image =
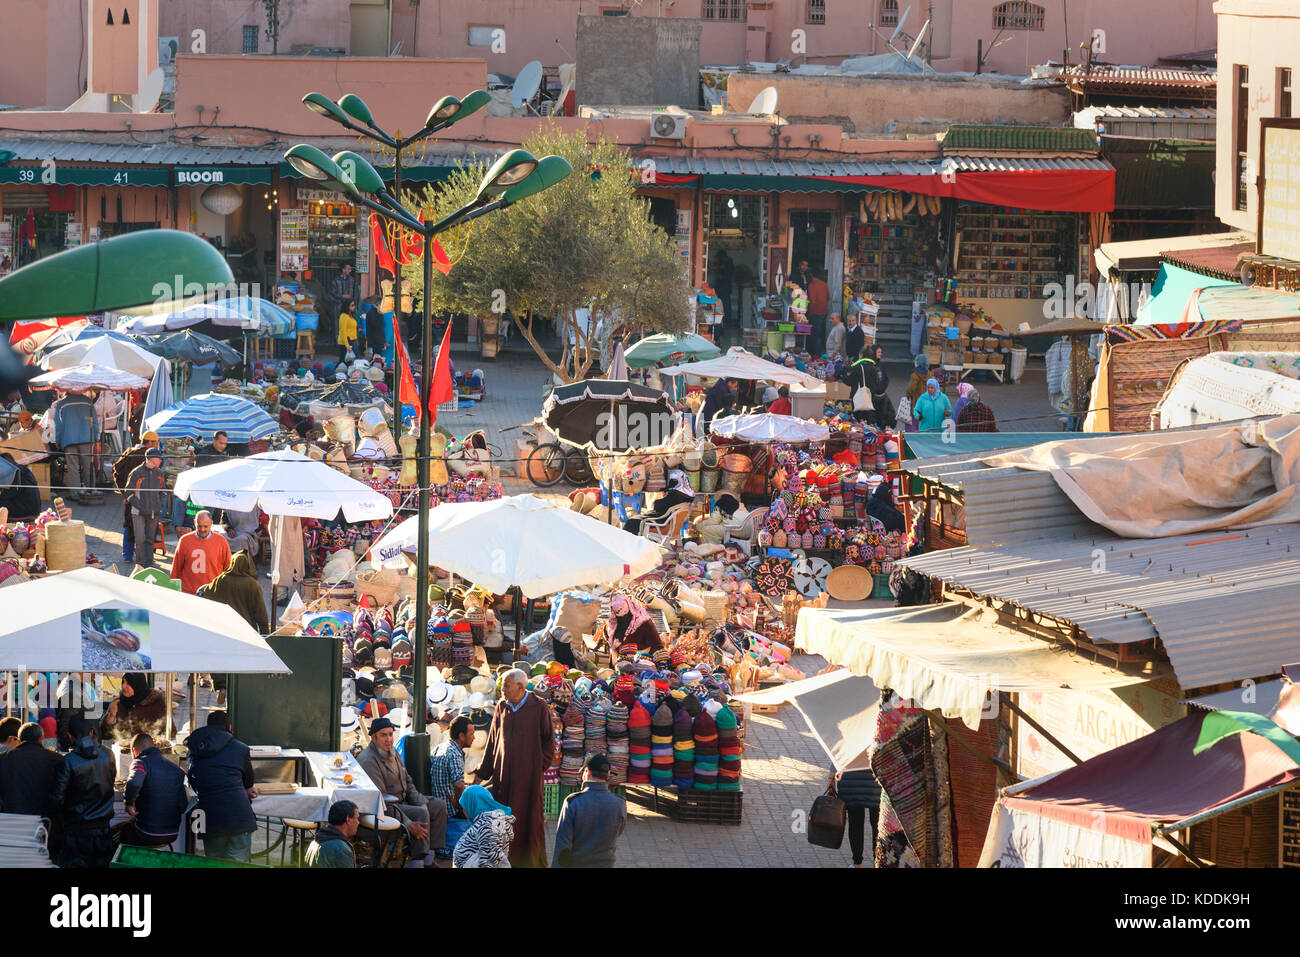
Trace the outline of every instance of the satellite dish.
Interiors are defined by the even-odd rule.
[[[778,90],[774,87],[770,86],[765,88],[756,96],[746,112],[751,115],[770,115],[776,112],[778,100]]]
[[[164,88],[166,77],[162,68],[156,68],[142,82],[140,92],[133,97],[133,104],[134,112],[141,113],[149,112],[156,106]]]
[[[910,4],[904,11],[900,17],[897,24],[888,41],[891,45],[897,38],[903,29],[911,9]]]
[[[543,68],[539,61],[533,60],[524,66],[515,81],[511,93],[510,100],[512,108],[517,110],[522,108],[536,96],[543,78]]]
[[[923,25],[907,55],[906,59],[911,60],[916,54],[923,41],[930,26],[930,20],[927,19]]]

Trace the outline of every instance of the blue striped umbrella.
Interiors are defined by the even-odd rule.
[[[216,431],[225,431],[232,443],[246,443],[254,439],[270,437],[278,432],[279,425],[268,413],[251,401],[237,396],[209,393],[195,396],[170,406],[147,419],[144,424],[146,429],[155,431],[161,438],[193,438],[211,440]]]

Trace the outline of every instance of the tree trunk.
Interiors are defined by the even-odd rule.
[[[516,316],[515,324],[536,354],[548,369],[558,376],[566,383],[575,381],[549,357],[542,346],[537,342],[532,330],[532,313],[528,311],[526,321]]]

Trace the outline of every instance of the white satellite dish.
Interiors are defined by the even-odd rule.
[[[770,86],[763,89],[754,99],[745,113],[752,115],[768,115],[775,114],[778,101],[778,92],[775,87]]]
[[[146,77],[142,83],[140,92],[133,97],[133,111],[139,113],[150,112],[156,106],[165,86],[166,77],[162,68],[157,68]]]
[[[543,68],[539,61],[533,60],[524,66],[515,81],[511,93],[510,100],[512,108],[517,110],[522,108],[536,96],[543,78]]]
[[[904,11],[900,17],[896,26],[889,38],[889,43],[892,44],[902,32],[908,16],[912,7],[909,5]]]
[[[916,38],[906,57],[909,61],[913,59],[924,40],[930,25],[930,20],[927,19],[923,25]]]

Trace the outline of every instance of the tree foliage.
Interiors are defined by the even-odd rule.
[[[443,235],[440,240],[455,265],[448,276],[434,273],[433,307],[481,316],[506,309],[514,316],[516,326],[549,368],[567,381],[586,377],[597,357],[595,345],[576,321],[575,311],[586,306],[609,310],[651,332],[679,332],[688,327],[691,290],[684,261],[669,236],[649,219],[648,202],[634,193],[633,163],[627,151],[602,138],[589,144],[582,134],[565,135],[544,131],[521,144],[538,157],[554,153],[568,160],[575,171],[564,181],[513,206]],[[458,167],[448,182],[403,199],[412,209],[419,207],[427,220],[445,216],[471,201],[486,170],[482,164]],[[571,353],[555,361],[539,343],[533,329],[533,317],[556,318],[563,342],[572,342]],[[422,295],[420,267],[405,267],[414,291]]]

